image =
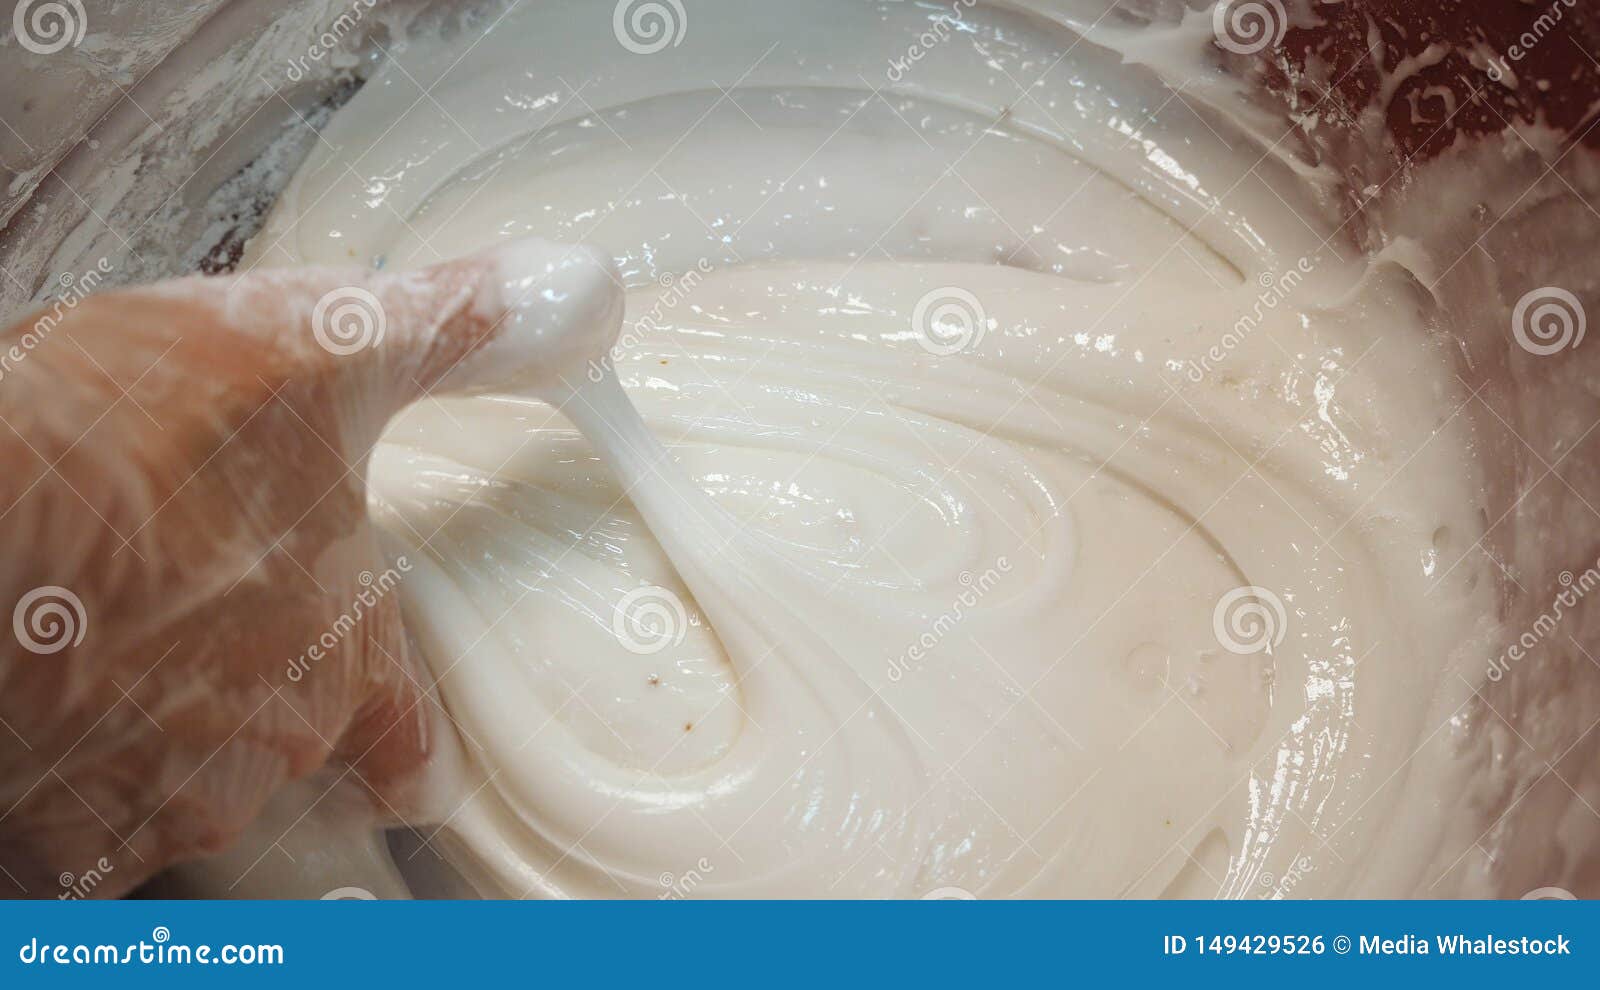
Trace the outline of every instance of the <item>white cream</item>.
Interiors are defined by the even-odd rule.
[[[470,755],[437,817],[460,841],[460,859],[495,892],[549,896],[920,896],[950,886],[982,896],[1446,895],[1430,862],[1452,828],[1435,797],[1463,787],[1438,731],[1482,669],[1466,638],[1493,606],[1476,557],[1481,488],[1447,351],[1425,332],[1426,297],[1398,269],[1367,266],[1320,214],[1291,169],[1233,134],[1234,147],[1152,78],[1029,13],[957,5],[960,20],[907,63],[907,46],[949,8],[833,1],[803,5],[696,4],[680,44],[640,56],[618,44],[607,4],[518,6],[484,34],[414,43],[342,110],[251,251],[250,264],[364,261],[406,268],[524,235],[599,245],[628,289],[619,348],[595,361],[610,298],[599,261],[545,304],[572,303],[556,351],[501,395],[424,401],[397,420],[372,460],[375,512],[415,568],[404,587],[408,618]],[[511,369],[545,351],[496,356]]]

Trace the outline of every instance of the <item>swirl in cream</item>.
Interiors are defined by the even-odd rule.
[[[1424,300],[1400,273],[1367,265],[1313,207],[1303,178],[1153,80],[1031,11],[835,1],[800,6],[700,2],[680,41],[642,56],[619,47],[608,11],[581,2],[518,6],[489,28],[401,50],[339,115],[251,251],[258,263],[361,261],[408,268],[523,235],[600,245],[628,292],[619,345],[602,359],[562,365],[561,386],[421,402],[394,423],[371,463],[378,518],[416,568],[404,588],[408,618],[471,759],[440,817],[492,889],[515,895],[664,896],[692,871],[694,896],[916,896],[951,887],[985,896],[1388,895],[1417,888],[1422,863],[1407,850],[1437,834],[1425,794],[1386,786],[1403,770],[1428,779],[1435,725],[1451,710],[1456,642],[1489,593],[1461,552],[1479,534],[1478,479],[1441,346],[1424,332]]]

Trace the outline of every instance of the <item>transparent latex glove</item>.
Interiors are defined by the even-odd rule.
[[[391,414],[442,384],[463,389],[506,369],[497,357],[529,329],[503,317],[515,290],[538,292],[537,279],[509,286],[499,258],[517,252],[514,246],[402,275],[338,269],[269,270],[240,277],[192,278],[94,297],[23,320],[0,337],[0,605],[12,620],[0,643],[0,896],[78,896],[91,876],[96,897],[122,893],[169,864],[223,849],[281,787],[325,765],[365,790],[379,820],[407,816],[438,738],[428,680],[408,653],[395,586],[405,580],[403,559],[385,560],[368,519],[364,478],[368,453]],[[561,248],[565,256],[593,266],[591,253]]]

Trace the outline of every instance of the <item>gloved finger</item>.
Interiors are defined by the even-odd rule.
[[[224,845],[285,782],[313,771],[335,748],[376,791],[401,780],[429,748],[395,603],[388,600],[319,661],[315,678],[286,686],[282,666],[348,618],[360,576],[383,565],[366,513],[362,460],[392,412],[447,376],[450,389],[483,384],[516,363],[490,352],[511,331],[541,333],[536,304],[530,322],[502,322],[516,289],[557,295],[570,270],[550,260],[539,272],[507,271],[492,255],[402,275],[322,269],[179,282],[92,297],[57,319],[0,387],[1,500],[10,523],[0,529],[0,601],[21,608],[39,588],[70,592],[80,638],[26,646],[10,636],[0,643],[0,790],[0,859],[37,897],[57,873],[108,854],[119,862],[112,892],[169,863]],[[366,347],[341,337],[338,308],[354,287],[376,299],[380,318]],[[11,338],[41,325],[42,317],[5,332]]]
[[[594,296],[599,307],[615,305],[622,288],[609,259],[591,248],[522,240],[422,269],[395,273],[335,268],[259,270],[240,277],[183,279],[143,291],[163,305],[181,305],[199,322],[226,326],[260,350],[248,363],[248,371],[274,383],[292,380],[326,382],[352,438],[375,440],[384,423],[402,407],[430,392],[469,390],[507,382],[520,349],[505,338],[552,331],[569,317],[560,314],[560,305],[575,295]],[[615,282],[615,291],[594,291],[598,280]]]

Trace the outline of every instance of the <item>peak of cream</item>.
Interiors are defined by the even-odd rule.
[[[557,243],[537,238],[522,238],[485,251],[485,260],[492,261],[496,274],[494,311],[501,314],[492,328],[493,339],[460,362],[436,387],[437,393],[503,391],[515,387],[557,402],[589,376],[590,368],[601,366],[620,329],[625,295],[613,259],[593,247]]]
[[[1437,814],[1443,789],[1465,787],[1449,753],[1472,622],[1493,609],[1477,555],[1481,484],[1445,343],[1425,332],[1425,297],[1391,268],[1366,269],[1334,226],[1322,224],[1291,167],[1212,130],[1147,72],[1025,13],[979,4],[913,58],[904,53],[942,9],[834,1],[763,8],[706,0],[680,45],[639,57],[618,42],[608,12],[566,1],[511,11],[484,36],[417,40],[339,113],[262,237],[306,263],[363,255],[403,269],[529,236],[602,245],[605,253],[543,244],[511,268],[522,324],[474,357],[502,383],[492,394],[421,402],[396,421],[371,460],[374,514],[415,566],[404,588],[408,628],[433,671],[467,756],[437,810],[462,867],[495,893],[550,896],[917,896],[952,886],[983,896],[1337,896],[1445,893],[1436,853],[1459,826]],[[419,105],[401,80],[438,84]]]

